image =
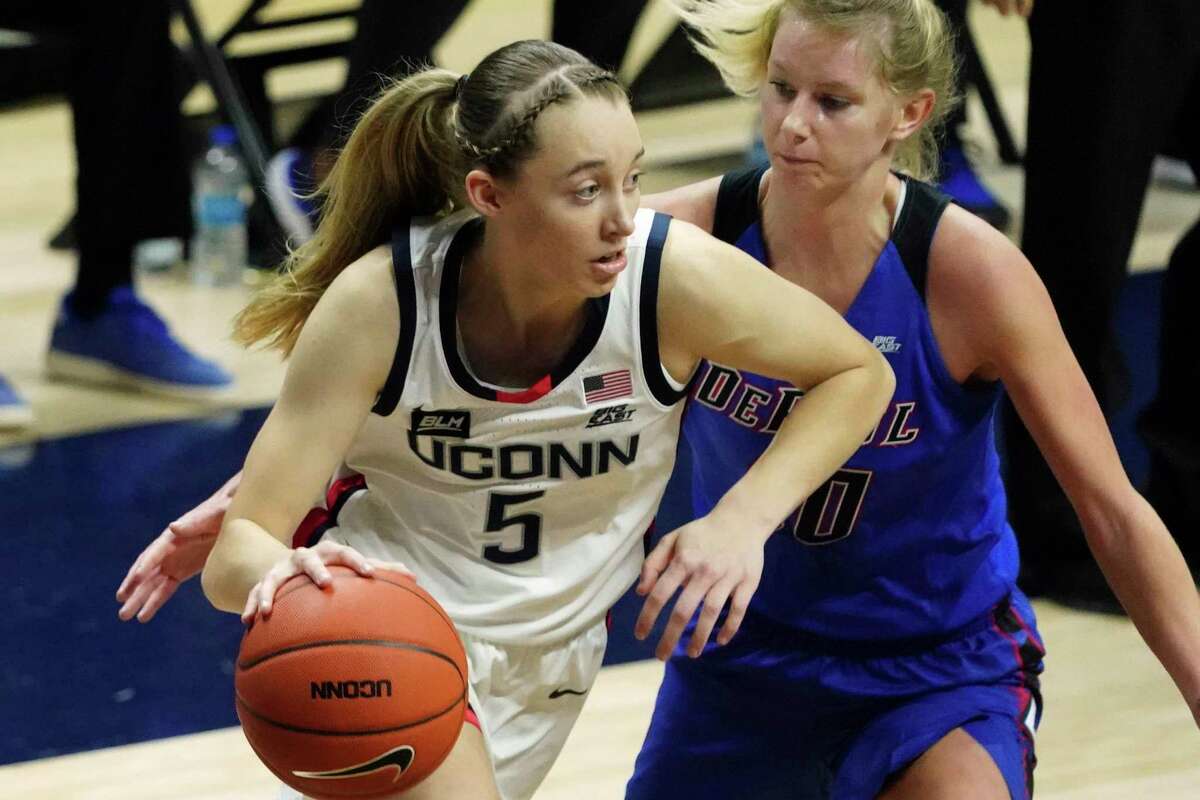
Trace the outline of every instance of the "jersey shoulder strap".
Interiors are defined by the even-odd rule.
[[[940,219],[950,201],[949,197],[927,183],[908,177],[902,177],[906,184],[906,197],[891,237],[913,284],[923,302],[925,302],[929,255],[933,237]]]
[[[391,242],[393,274],[399,309],[400,333],[390,371],[371,411],[381,416],[389,416],[395,409],[403,392],[416,334],[417,322],[417,311],[416,294],[410,243],[410,220],[405,220],[394,228]]]
[[[759,188],[763,176],[768,169],[768,165],[757,165],[728,173],[723,176],[719,187],[714,217],[713,234],[716,238],[731,244],[735,243],[744,231],[759,218],[759,206],[758,202]]]

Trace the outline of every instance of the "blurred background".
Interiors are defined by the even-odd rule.
[[[237,469],[279,388],[284,369],[276,354],[243,350],[230,342],[231,319],[284,251],[289,212],[271,204],[269,183],[318,172],[330,130],[354,110],[336,100],[345,88],[359,2],[193,0],[163,5],[171,46],[144,65],[170,73],[164,83],[181,111],[177,133],[134,125],[103,146],[100,159],[116,163],[135,200],[113,194],[105,213],[148,235],[124,245],[137,299],[167,324],[192,392],[98,386],[53,359],[64,294],[84,290],[77,269],[90,235],[74,221],[85,187],[77,187],[75,128],[105,114],[105,102],[65,101],[78,87],[79,34],[10,29],[0,11],[0,377],[0,518],[10,520],[7,552],[0,562],[1,628],[7,643],[0,678],[0,796],[32,798],[222,798],[271,796],[274,781],[241,740],[231,699],[232,663],[241,631],[237,618],[212,612],[193,581],[148,625],[118,622],[113,594],[133,558],[165,524],[206,497]],[[1044,688],[1049,703],[1039,737],[1039,798],[1200,797],[1200,754],[1194,726],[1166,676],[1124,618],[1049,597],[1036,602],[1049,652]],[[694,55],[667,7],[652,2],[632,9],[633,29],[616,48],[646,145],[644,190],[652,192],[723,173],[755,157],[756,103],[727,95],[714,72]],[[966,115],[950,146],[943,188],[1021,242],[1030,46],[1027,22],[972,2],[966,6]],[[1137,483],[1145,479],[1150,459],[1134,423],[1157,389],[1162,271],[1182,233],[1200,216],[1200,198],[1188,165],[1164,155],[1154,165],[1115,312],[1116,339],[1128,370],[1125,394],[1108,415],[1124,461]],[[619,797],[644,732],[661,668],[630,634],[636,606],[627,598],[618,609],[607,664],[578,728],[538,797]],[[398,1],[391,10],[418,40],[423,26],[449,28],[427,44],[437,64],[462,72],[506,41],[550,36],[556,10],[550,0],[474,0],[460,13]],[[245,188],[244,240],[196,242],[190,219],[147,222],[143,195],[171,185],[173,170],[193,178],[179,204],[186,215],[204,188],[196,168],[217,147],[239,162]],[[89,21],[101,63],[130,54],[119,19],[110,32]],[[658,529],[668,530],[685,515],[684,460],[669,490]],[[108,88],[125,103],[143,90],[132,85]],[[1064,180],[1055,199],[1070,205],[1077,187]],[[170,164],[148,154],[170,137]],[[65,8],[84,19],[117,12]],[[168,336],[143,314],[140,330]],[[593,4],[579,2],[573,11],[586,19]],[[428,58],[415,47],[395,57]]]

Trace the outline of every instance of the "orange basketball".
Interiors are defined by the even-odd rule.
[[[262,761],[283,782],[314,799],[368,798],[409,788],[428,776],[446,757],[460,734],[467,702],[467,662],[453,623],[433,598],[410,579],[383,569],[366,579],[347,567],[332,566],[333,583],[322,591],[306,575],[292,577],[278,590],[270,617],[257,619],[242,638],[235,678],[236,709],[248,742]]]

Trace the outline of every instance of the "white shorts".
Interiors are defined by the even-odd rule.
[[[495,771],[497,783],[504,800],[528,800],[545,777],[563,747],[599,671],[607,642],[607,621],[603,620],[568,642],[545,646],[500,645],[462,634],[469,664],[469,700],[479,719]]]
[[[502,645],[460,633],[468,657],[470,705],[479,719],[503,800],[529,800],[546,776],[562,748],[580,712],[601,665],[607,642],[607,623],[604,619],[571,641],[545,646]],[[279,800],[297,800],[303,796],[283,786]]]

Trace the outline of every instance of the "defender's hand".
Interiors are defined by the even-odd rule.
[[[239,471],[211,496],[170,524],[135,559],[116,593],[116,599],[123,604],[117,613],[123,622],[134,618],[143,623],[149,622],[175,592],[181,584],[201,571],[214,545],[224,517],[241,478]]]
[[[717,524],[710,515],[690,523],[664,537],[646,559],[637,589],[639,594],[647,597],[635,628],[635,634],[640,640],[648,635],[663,608],[678,588],[684,587],[673,608],[666,628],[656,650],[656,657],[664,661],[669,657],[698,606],[703,606],[687,650],[689,657],[697,657],[701,654],[721,611],[728,601],[730,609],[716,642],[726,644],[737,631],[762,574],[764,538],[755,535],[731,533],[727,526]]]

